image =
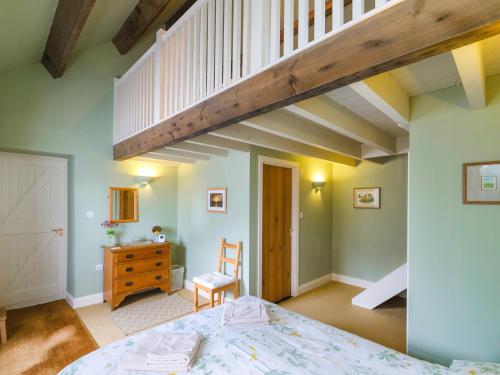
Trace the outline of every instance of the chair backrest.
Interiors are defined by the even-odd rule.
[[[228,263],[233,265],[233,276],[238,280],[238,275],[240,258],[241,246],[241,241],[236,244],[227,243],[224,237],[221,241],[220,246],[218,260],[218,265],[217,272],[222,272],[223,266],[222,268],[223,263]],[[230,258],[226,256],[226,249],[235,249],[235,258]]]

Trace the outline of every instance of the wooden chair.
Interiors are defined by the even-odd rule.
[[[193,278],[194,288],[194,311],[197,312],[199,308],[208,305],[212,308],[214,305],[214,295],[218,295],[217,301],[219,305],[223,302],[222,298],[222,293],[228,290],[232,290],[235,301],[238,297],[239,284],[238,277],[241,247],[241,243],[233,244],[227,243],[225,239],[222,238],[219,251],[217,272],[210,273],[199,276]],[[208,304],[198,305],[198,290],[200,289],[208,293],[210,300]],[[233,276],[230,276],[223,273],[223,263],[228,263],[233,265]],[[235,249],[235,258],[228,258],[226,255],[226,249]]]
[[[7,341],[6,322],[6,311],[4,308],[0,307],[0,340],[1,344],[5,344]]]

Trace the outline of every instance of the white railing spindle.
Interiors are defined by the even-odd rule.
[[[309,7],[308,0],[299,0],[298,7],[298,48],[302,48],[306,46],[308,42],[309,36]]]
[[[233,9],[233,30],[232,57],[232,82],[235,82],[239,80],[241,76],[241,27],[242,13],[241,0],[234,0]]]
[[[283,46],[284,56],[288,56],[293,51],[294,47],[294,0],[284,0],[284,14],[283,21],[284,19],[283,38]]]
[[[353,0],[352,3],[352,8],[353,20],[355,20],[361,17],[365,12],[365,0]]]
[[[281,0],[271,0],[270,30],[270,61],[273,62],[280,57],[280,47],[281,15]]]
[[[322,37],[325,33],[325,0],[315,0],[314,5],[314,39],[318,39]]]
[[[332,30],[335,30],[341,27],[344,23],[344,0],[332,0],[333,1],[332,16]]]

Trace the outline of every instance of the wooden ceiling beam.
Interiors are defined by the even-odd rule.
[[[239,142],[232,140],[222,139],[218,137],[209,134],[205,134],[190,139],[185,141],[186,143],[200,145],[205,145],[223,150],[231,150],[243,152],[248,153],[251,151],[251,146],[245,143]]]
[[[241,124],[267,133],[273,134],[278,136],[332,152],[339,153],[357,159],[361,159],[361,144],[349,138],[327,129],[324,127],[316,125],[312,122],[280,110],[272,112],[243,121]]]
[[[59,0],[57,6],[41,63],[54,78],[61,77],[68,63],[77,41],[92,9],[96,0]]]
[[[229,152],[225,149],[222,149],[201,144],[197,144],[185,142],[181,142],[167,147],[170,149],[187,151],[199,154],[211,156],[227,157]]]
[[[122,25],[119,31],[113,39],[113,43],[122,55],[126,54],[135,44],[166,7],[170,0],[140,0],[139,2]]]
[[[355,167],[359,162],[355,159],[347,156],[332,152],[289,139],[284,138],[245,126],[241,124],[234,124],[232,126],[217,130],[210,134],[227,139],[284,152],[292,153],[320,159],[332,162],[340,163]]]
[[[296,115],[350,138],[356,141],[369,146],[378,148],[390,154],[396,153],[396,141],[394,137],[386,133],[375,125],[351,112],[329,98],[325,94],[320,96],[302,101],[284,108]]]
[[[177,10],[173,16],[169,18],[165,25],[164,29],[166,31],[172,27],[189,9],[189,8],[197,2],[197,0],[186,0],[184,4]]]
[[[355,92],[388,117],[399,126],[409,132],[410,120],[410,99],[408,95],[401,86],[390,73],[384,73],[349,85]]]
[[[480,42],[465,46],[452,51],[453,57],[455,62],[471,109],[480,109],[486,107],[486,82],[482,50],[482,46]]]
[[[114,145],[114,159],[124,159],[200,135],[347,85],[495,35],[500,33],[500,9],[495,1],[475,0],[404,0],[359,22],[260,72],[126,140]]]

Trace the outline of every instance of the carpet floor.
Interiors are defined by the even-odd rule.
[[[7,330],[8,340],[5,345],[0,346],[0,373],[12,375],[53,375],[70,363],[93,350],[97,349],[97,345],[75,312],[64,300],[60,300],[36,306],[7,311]]]
[[[351,304],[352,298],[364,290],[361,288],[337,282],[331,282],[325,285],[297,297],[281,302],[280,305],[288,309],[365,338],[406,354],[406,299],[397,297],[390,300],[373,310],[369,310]]]

